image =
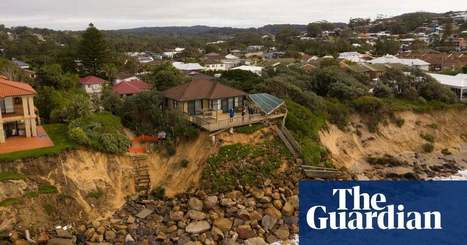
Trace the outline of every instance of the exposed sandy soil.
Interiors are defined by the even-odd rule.
[[[0,229],[13,225],[27,227],[33,230],[60,225],[73,224],[73,221],[99,219],[109,217],[114,211],[118,209],[132,196],[136,195],[134,176],[134,164],[129,156],[117,156],[85,150],[76,150],[54,157],[45,157],[0,164],[0,171],[14,170],[29,176],[25,181],[8,181],[0,183],[0,201],[9,198],[21,198],[22,203],[4,208],[0,207]],[[217,152],[221,144],[248,143],[256,143],[262,140],[267,128],[250,135],[236,134],[232,135],[226,132],[217,136],[218,141],[214,146],[208,134],[204,132],[195,140],[178,145],[175,156],[168,157],[164,150],[148,154],[147,162],[152,186],[154,188],[161,186],[165,187],[165,194],[170,197],[179,193],[188,192],[197,187],[206,161],[209,156]],[[43,194],[33,198],[22,198],[28,192],[36,190],[40,184],[44,183],[56,186],[59,190],[59,194]],[[98,191],[102,192],[102,197],[95,199],[89,195]],[[182,167],[180,162],[184,159],[189,160],[188,167]],[[46,204],[54,207],[52,214],[45,209]]]
[[[446,112],[437,112],[420,114],[411,112],[403,112],[396,115],[406,121],[401,128],[392,123],[388,123],[380,125],[377,133],[370,133],[357,115],[352,118],[352,126],[346,131],[342,131],[333,125],[329,125],[328,129],[320,131],[320,139],[322,143],[330,152],[334,165],[339,168],[343,167],[353,174],[362,179],[368,178],[365,174],[372,171],[373,167],[365,160],[369,156],[381,156],[387,154],[412,163],[416,157],[418,162],[419,161],[429,164],[436,163],[440,155],[441,149],[447,149],[454,154],[450,157],[462,156],[466,151],[467,127],[467,109],[453,109]],[[434,151],[430,154],[423,153],[422,145],[428,142],[420,136],[422,134],[429,134],[434,136]],[[400,167],[391,169],[392,172],[399,173],[406,171],[405,165]],[[461,164],[465,163],[460,159]]]

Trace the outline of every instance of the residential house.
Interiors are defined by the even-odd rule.
[[[29,138],[37,136],[37,122],[38,116],[37,116],[33,98],[36,95],[36,91],[28,84],[20,82],[8,80],[6,77],[0,76],[0,143],[5,143],[9,137],[17,136]]]
[[[123,80],[118,83],[114,84],[112,88],[112,91],[122,96],[129,96],[140,93],[142,92],[151,90],[154,86],[151,84],[145,82],[138,79],[134,79],[132,80]]]
[[[356,52],[343,52],[339,54],[338,59],[341,59],[357,63],[365,62],[367,60],[368,56],[368,55],[363,54]]]
[[[344,62],[341,62],[340,65],[341,68],[358,74],[361,74],[365,75],[371,79],[376,79],[382,76],[384,73],[388,68],[393,68],[389,65],[385,64],[376,64],[358,63],[348,64]]]
[[[467,74],[463,74],[461,73],[454,76],[450,75],[437,74],[431,73],[426,73],[438,82],[453,89],[459,97],[460,100],[463,100],[467,98]]]
[[[205,76],[201,76],[188,83],[173,87],[161,92],[161,94],[164,98],[164,107],[177,110],[184,114],[188,120],[208,131],[215,131],[249,124],[265,120],[285,117],[286,113],[280,109],[284,102],[273,96],[264,94],[260,95],[250,95],[240,90],[225,85],[211,78]]]
[[[402,59],[392,55],[386,55],[381,57],[380,57],[367,61],[368,63],[373,64],[400,64],[426,71],[428,71],[431,64],[427,62],[419,59]]]
[[[403,53],[399,55],[399,58],[408,59],[418,59],[423,60],[431,64],[429,69],[432,71],[451,70],[462,69],[467,63],[467,55],[463,53],[457,52],[452,53],[436,52],[412,52],[408,53]]]
[[[173,62],[172,64],[176,69],[187,73],[201,71],[205,70],[205,67],[202,66],[198,63],[189,63],[177,62]]]
[[[88,76],[80,78],[80,84],[87,94],[96,96],[100,96],[102,93],[106,84],[109,84],[109,82],[103,79],[96,76]]]
[[[16,64],[15,65],[21,69],[26,70],[26,69],[30,69],[30,65],[27,63],[23,61],[18,60],[14,58],[13,57],[12,62]]]
[[[233,68],[232,70],[239,70],[248,71],[253,73],[259,76],[261,76],[264,68],[259,66],[247,65],[244,65]]]

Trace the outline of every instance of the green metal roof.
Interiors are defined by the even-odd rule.
[[[284,100],[281,99],[275,96],[265,93],[259,93],[257,94],[252,94],[248,95],[251,100],[266,114],[270,114],[284,104]]]

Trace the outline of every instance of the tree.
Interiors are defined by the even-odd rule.
[[[151,82],[157,86],[158,90],[164,90],[171,87],[176,86],[183,83],[187,81],[187,77],[186,77],[174,67],[169,63],[164,63],[162,64],[154,67],[153,69],[147,78],[148,81]]]
[[[389,54],[393,55],[398,53],[400,49],[400,42],[388,39],[387,39],[385,40],[379,40],[376,42],[375,49],[375,54],[378,55],[384,55]]]
[[[104,109],[105,110],[112,113],[112,114],[117,115],[120,113],[123,106],[124,101],[120,96],[109,89],[106,89],[103,93],[101,97],[102,105]]]
[[[297,35],[300,34],[294,29],[289,27],[287,28],[283,28],[276,36],[276,41],[281,43],[283,45],[289,45],[295,40]]]
[[[79,57],[81,60],[82,65],[83,63],[84,72],[89,74],[98,75],[102,69],[104,64],[107,63],[109,56],[109,50],[106,42],[101,32],[91,23],[87,29],[83,34],[79,47]]]
[[[60,65],[56,64],[52,64],[48,65],[43,65],[37,74],[37,80],[41,86],[49,86],[61,90],[65,90],[72,89],[78,87],[79,79],[78,75],[69,73],[64,73]]]
[[[110,64],[105,64],[103,67],[103,71],[105,75],[107,80],[112,81],[115,79],[118,72],[118,70],[115,64],[109,63]]]
[[[307,32],[308,36],[315,37],[316,37],[320,36],[322,31],[321,27],[319,23],[309,23],[307,27]]]

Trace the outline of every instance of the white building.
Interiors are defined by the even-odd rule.
[[[231,70],[242,70],[251,72],[260,76],[262,75],[262,72],[264,68],[262,67],[250,65],[241,65],[243,66],[236,67]]]
[[[205,67],[202,66],[198,63],[189,63],[177,62],[173,62],[172,65],[177,69],[181,71],[191,72],[192,71],[200,71],[205,70]]]
[[[455,90],[459,96],[459,99],[462,100],[467,97],[467,74],[458,74],[454,76],[448,75],[430,73],[426,73],[440,83],[451,88]]]
[[[386,56],[379,57],[366,62],[373,64],[400,64],[408,66],[417,68],[421,70],[428,71],[431,64],[427,62],[419,59],[402,59],[392,55],[384,55]]]
[[[338,59],[348,60],[349,61],[357,63],[365,62],[366,60],[364,59],[365,55],[357,52],[343,52],[339,54]]]
[[[80,78],[80,84],[87,94],[101,96],[99,95],[103,93],[104,86],[109,82],[101,78],[94,76],[85,76],[87,77]]]

